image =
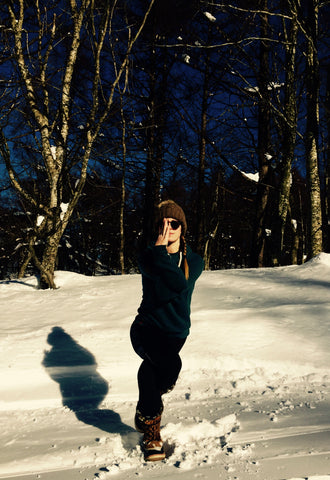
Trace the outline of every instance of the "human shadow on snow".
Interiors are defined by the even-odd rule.
[[[106,432],[114,434],[120,434],[122,438],[123,446],[128,449],[136,444],[136,431],[131,427],[123,423],[119,414],[112,410],[98,408],[106,396],[109,390],[108,382],[98,373],[96,360],[92,353],[80,345],[68,334],[60,327],[54,327],[48,336],[47,341],[51,348],[49,351],[45,351],[44,358],[42,364],[51,378],[56,382],[59,383],[63,405],[72,410],[80,421],[94,426]]]

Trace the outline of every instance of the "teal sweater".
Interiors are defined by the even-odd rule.
[[[189,267],[189,279],[186,280],[182,269],[178,267],[179,257],[179,253],[171,254],[167,252],[166,246],[155,246],[153,245],[148,247],[139,260],[139,265],[142,276],[143,298],[140,306],[138,310],[138,316],[137,320],[144,325],[156,326],[168,335],[183,338],[188,336],[190,328],[190,309],[191,299],[196,280],[201,275],[204,265],[202,258],[191,250],[189,246],[187,248],[187,259]]]

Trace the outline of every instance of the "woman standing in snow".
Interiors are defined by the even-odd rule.
[[[181,207],[172,200],[168,200],[158,204],[156,217],[157,223],[158,235],[155,243],[149,246],[140,257],[139,264],[142,275],[143,297],[136,317],[131,328],[131,339],[134,350],[143,360],[138,372],[139,399],[136,410],[135,421],[136,429],[143,434],[143,447],[146,460],[152,461],[164,459],[165,455],[160,434],[160,426],[163,409],[162,395],[172,390],[177,380],[182,365],[179,353],[189,333],[190,325],[190,309],[191,299],[195,283],[202,271],[204,266],[202,258],[191,250],[186,244],[184,236],[187,229],[186,217]]]

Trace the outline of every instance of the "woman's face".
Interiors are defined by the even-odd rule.
[[[181,223],[176,220],[176,219],[170,217],[164,219],[166,223],[164,224],[168,223],[169,231],[169,243],[173,243],[180,239],[182,228]],[[178,228],[174,228],[178,222],[179,224]],[[171,224],[173,221],[173,227]]]

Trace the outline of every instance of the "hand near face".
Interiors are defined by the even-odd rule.
[[[163,245],[167,246],[169,241],[169,233],[170,231],[169,220],[164,218],[163,223],[159,228],[159,232],[158,237],[155,243],[155,245]]]

